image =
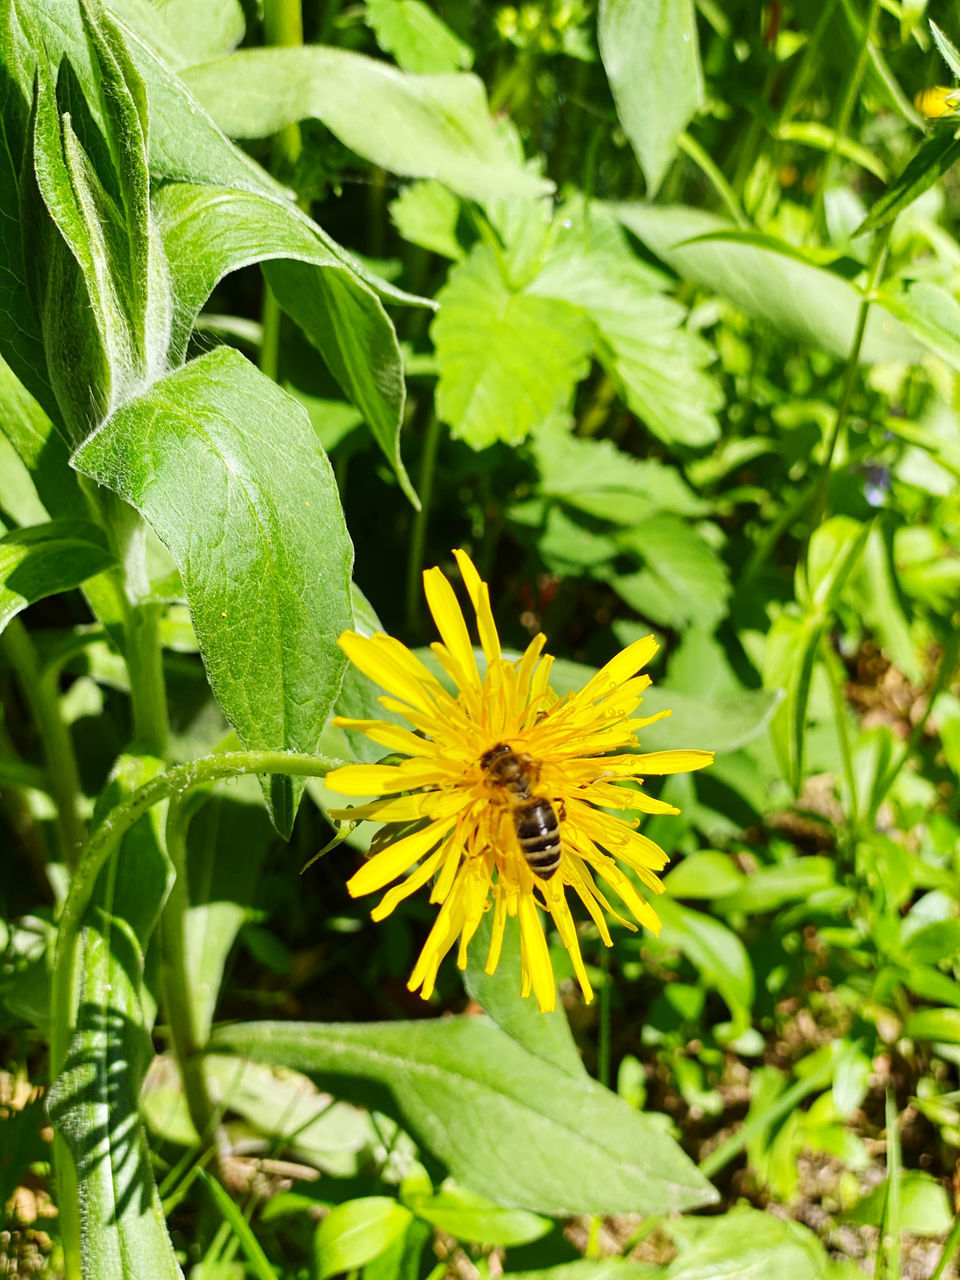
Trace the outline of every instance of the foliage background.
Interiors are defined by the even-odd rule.
[[[552,1280],[750,1276],[759,1265],[781,1277],[942,1276],[952,1264],[960,1038],[957,640],[960,323],[953,103],[957,6],[890,0],[739,4],[734,0],[542,0],[517,7],[453,0],[286,3],[12,0],[3,6],[0,448],[0,789],[3,861],[0,981],[3,1255],[7,1272],[114,1276],[415,1278],[544,1273]],[[350,623],[429,643],[418,574],[466,545],[491,584],[503,637],[516,649],[545,629],[562,691],[651,627],[664,641],[649,709],[674,708],[649,745],[714,747],[716,767],[662,788],[683,814],[644,826],[672,855],[660,939],[617,932],[612,954],[583,926],[598,1003],[542,1019],[520,1002],[508,956],[495,980],[448,966],[428,1008],[404,989],[432,909],[415,899],[378,927],[342,888],[358,859],[359,831],[299,879],[297,870],[332,834],[323,817],[325,762],[370,749],[325,725],[332,710],[362,715],[372,690],[344,672],[334,638]]]

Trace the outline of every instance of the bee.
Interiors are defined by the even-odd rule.
[[[499,791],[510,810],[520,849],[531,871],[542,880],[549,880],[559,868],[561,855],[560,821],[564,815],[562,803],[557,810],[549,797],[533,794],[539,780],[540,764],[530,756],[516,751],[506,743],[499,743],[486,751],[480,758],[480,767],[488,783]]]

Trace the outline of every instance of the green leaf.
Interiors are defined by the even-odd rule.
[[[90,510],[79,488],[77,476],[69,467],[69,453],[66,445],[39,403],[28,391],[5,362],[0,358],[0,430],[10,443],[31,476],[38,495],[50,515],[56,518],[85,518]]]
[[[675,151],[679,135],[703,103],[704,89],[699,57],[696,19],[692,0],[601,0],[598,25],[599,48],[621,123],[633,147],[645,176],[649,197],[656,193]]]
[[[224,132],[234,138],[267,137],[292,122],[315,116],[348,147],[372,163],[390,171],[414,177],[437,178],[463,196],[481,201],[512,195],[536,196],[550,189],[550,184],[524,168],[501,139],[489,114],[483,83],[470,73],[429,76],[408,76],[383,62],[341,49],[313,46],[301,48],[248,49],[185,71],[184,81]]]
[[[664,889],[673,897],[709,900],[723,898],[739,889],[745,880],[744,873],[739,870],[729,855],[718,851],[704,850],[686,856],[663,877]]]
[[[470,944],[464,982],[467,991],[502,1030],[530,1053],[575,1078],[582,1078],[586,1073],[561,1004],[549,1013],[540,1013],[534,1003],[521,995],[521,959],[519,926],[516,918],[507,918],[499,962],[493,975],[485,973],[492,929],[492,913],[486,912]]]
[[[694,624],[710,632],[726,614],[731,588],[725,563],[696,528],[672,514],[662,513],[638,522],[634,527],[618,534],[619,549],[639,555],[646,563],[644,573],[610,578],[611,586],[638,612],[666,625]]]
[[[928,1040],[950,1044],[960,1044],[960,1009],[943,1008],[941,1009],[923,1009],[913,1013],[907,1018],[902,1031],[903,1036],[910,1039]]]
[[[48,523],[13,531],[0,538],[0,633],[21,610],[41,599],[73,588],[113,564],[113,558],[97,525],[76,521],[53,521]]]
[[[735,933],[722,923],[666,897],[657,900],[655,908],[662,921],[661,942],[680,950],[699,972],[703,981],[716,988],[728,1005],[734,1017],[752,1006],[754,995],[754,973],[746,948]]]
[[[829,618],[821,613],[800,618],[783,612],[775,621],[767,635],[763,663],[763,682],[768,690],[785,690],[786,696],[776,709],[770,724],[771,737],[783,776],[797,796],[802,786],[807,707],[812,677],[820,643],[828,625]]]
[[[960,369],[960,305],[948,291],[932,283],[919,281],[902,288],[887,285],[878,291],[877,302],[898,320],[923,344],[955,369]]]
[[[256,1238],[243,1212],[224,1187],[201,1168],[197,1172],[201,1181],[208,1191],[223,1219],[229,1224],[252,1271],[261,1280],[276,1280],[276,1272]]]
[[[857,236],[877,229],[893,220],[939,180],[960,157],[960,140],[951,131],[937,131],[925,140],[899,176],[888,189],[874,204],[867,217],[857,229]]]
[[[862,295],[853,285],[829,271],[797,259],[795,249],[784,241],[781,252],[746,240],[694,239],[716,231],[735,232],[737,228],[712,214],[682,206],[652,206],[622,204],[611,206],[624,225],[685,279],[691,280],[726,298],[750,316],[767,321],[786,336],[845,359],[850,353]],[[869,313],[861,351],[861,362],[906,361],[917,357],[923,349],[895,319],[874,306]]]
[[[401,236],[410,243],[415,244],[455,261],[460,261],[464,256],[464,250],[458,241],[456,230],[462,203],[453,192],[436,180],[425,180],[409,184],[389,205],[390,216]]]
[[[931,18],[929,24],[937,48],[947,65],[956,77],[960,78],[960,52],[952,42]]]
[[[672,1219],[667,1228],[679,1246],[679,1256],[667,1267],[666,1280],[706,1280],[709,1276],[727,1280],[753,1280],[764,1275],[775,1276],[777,1280],[828,1280],[829,1258],[822,1243],[804,1226],[746,1206],[738,1206],[721,1216],[709,1218]]]
[[[833,128],[819,121],[782,121],[775,127],[774,136],[780,141],[797,143],[827,152],[834,151],[859,165],[883,182],[887,182],[887,170],[882,160],[871,149],[844,135],[839,136]]]
[[[176,306],[171,341],[173,359],[182,359],[199,312],[214,287],[227,273],[258,262],[266,262],[265,275],[282,308],[301,326],[343,388],[363,413],[373,434],[397,474],[406,495],[415,501],[399,452],[399,433],[404,401],[403,368],[396,335],[379,299],[357,276],[340,251],[311,220],[268,195],[213,186],[178,183],[162,187],[155,201],[175,286]]]
[[[848,517],[836,516],[827,520],[815,530],[810,539],[805,566],[798,567],[796,578],[797,599],[809,613],[829,613],[835,610],[847,581],[855,569],[871,532],[872,522],[861,523]]]
[[[437,298],[441,308],[431,328],[440,368],[436,407],[441,418],[450,425],[453,433],[477,450],[500,440],[515,444],[569,403],[576,383],[587,374],[593,341],[588,321],[574,306],[512,289],[503,276],[492,248],[479,244],[465,261],[454,268]]]
[[[615,1254],[595,1259],[580,1258],[571,1262],[529,1271],[509,1271],[510,1280],[663,1280],[665,1268],[653,1267],[630,1258],[622,1258]]]
[[[199,5],[190,0],[108,0],[110,8],[174,69],[204,61],[231,52],[243,39],[246,24],[241,0],[205,0]]]
[[[779,865],[760,868],[744,878],[741,884],[715,904],[715,909],[725,914],[733,911],[748,912],[763,912],[775,910],[787,902],[799,900],[808,902],[815,894],[834,888],[836,884],[836,868],[832,859],[818,855],[792,859]]]
[[[117,492],[140,511],[174,557],[182,577],[210,684],[245,748],[314,751],[339,686],[345,661],[335,641],[352,620],[349,591],[352,555],[332,471],[302,407],[233,350],[221,347],[176,371],[118,412],[74,455],[76,467]],[[275,826],[289,833],[303,784],[278,776],[263,783]]]
[[[949,1231],[954,1220],[947,1194],[943,1186],[929,1174],[918,1170],[903,1170],[900,1175],[900,1230],[919,1236],[943,1236]],[[844,1217],[848,1220],[876,1227],[883,1226],[886,1201],[890,1189],[885,1181],[877,1186]]]
[[[143,958],[168,889],[171,867],[162,843],[163,806],[155,807],[132,828],[108,866],[102,871],[84,920],[77,962],[77,1013],[66,1057],[47,1098],[50,1117],[65,1146],[56,1159],[69,1159],[83,1190],[78,1199],[80,1248],[84,1274],[128,1280],[183,1280],[167,1232],[151,1169],[151,1158],[137,1109],[140,1086],[153,1049],[144,1023]],[[102,801],[105,810],[162,770],[162,762],[143,757],[122,757]],[[60,1213],[71,1221],[70,1203],[60,1203]]]
[[[485,1198],[448,1182],[435,1194],[409,1196],[407,1202],[414,1213],[437,1229],[448,1233],[458,1240],[486,1245],[515,1246],[539,1239],[552,1229],[553,1223],[548,1219],[521,1209],[505,1209]]]
[[[410,1023],[342,1024],[250,1023],[215,1030],[213,1047],[303,1071],[319,1081],[336,1081],[341,1096],[351,1080],[375,1083],[388,1090],[399,1116],[414,1138],[445,1163],[456,1181],[504,1205],[557,1216],[595,1212],[658,1212],[714,1202],[716,1194],[660,1126],[588,1078],[577,1080],[526,1052],[515,1040],[482,1019],[456,1017]]]
[[[315,1280],[325,1280],[334,1275],[355,1270],[377,1257],[405,1232],[412,1219],[411,1211],[388,1196],[373,1196],[356,1199],[333,1207],[317,1228],[314,1246]]]
[[[392,55],[403,71],[420,74],[451,72],[470,69],[473,62],[473,51],[421,0],[367,0],[365,18],[375,35],[380,49]]]

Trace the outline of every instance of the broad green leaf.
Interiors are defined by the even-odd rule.
[[[625,226],[682,276],[730,300],[751,317],[766,320],[785,335],[844,359],[849,355],[862,296],[854,286],[829,271],[799,260],[789,245],[780,252],[748,242],[714,239],[684,243],[707,233],[735,228],[713,214],[682,206],[653,207],[636,204],[619,204],[612,207]],[[924,350],[900,323],[884,311],[873,306],[869,314],[861,351],[863,363],[912,360]]]
[[[374,32],[379,47],[392,56],[403,71],[420,74],[452,72],[469,69],[473,62],[473,51],[421,0],[366,0],[365,19]]]
[[[249,49],[184,71],[184,81],[225,133],[242,139],[268,136],[291,122],[315,116],[347,146],[367,160],[390,171],[415,177],[437,178],[466,198],[482,200],[510,195],[539,195],[550,185],[521,166],[502,141],[489,114],[482,82],[470,73],[429,76],[408,76],[383,62],[341,49],[314,46],[288,49]]]
[[[718,851],[704,850],[686,856],[663,877],[664,888],[672,897],[709,900],[723,898],[739,889],[745,880],[744,873],[739,870],[729,855]]]
[[[437,180],[424,180],[409,184],[389,205],[390,216],[399,233],[405,240],[455,261],[459,261],[466,255],[457,238],[456,229],[461,210],[461,201],[453,192]]]
[[[493,975],[485,973],[492,930],[492,912],[486,912],[470,944],[464,982],[467,991],[502,1030],[529,1052],[574,1078],[584,1077],[585,1070],[570,1029],[562,1004],[549,1013],[540,1013],[533,1002],[521,996],[521,961],[519,927],[515,917],[507,920],[499,963]]]
[[[144,1023],[143,958],[167,892],[171,868],[162,841],[162,807],[155,807],[132,828],[99,879],[85,918],[79,946],[75,1022],[66,1057],[53,1082],[48,1101],[49,1114],[65,1146],[82,1191],[78,1198],[80,1248],[84,1275],[114,1277],[118,1280],[182,1280],[153,1180],[150,1155],[138,1111],[139,1088],[153,1049]],[[122,757],[103,799],[106,809],[162,770],[162,762],[142,757]],[[60,1210],[70,1221],[70,1206],[61,1203]]]
[[[836,516],[827,520],[814,531],[809,542],[805,566],[798,567],[796,577],[797,599],[809,613],[831,612],[836,608],[846,583],[856,567],[872,528],[871,523],[861,523],[848,517]]]
[[[66,444],[39,403],[14,374],[10,366],[0,358],[0,430],[7,439],[32,477],[38,495],[51,517],[81,519],[88,516],[89,509],[80,489],[76,474],[69,468],[69,454]]]
[[[783,776],[798,796],[802,785],[807,709],[811,681],[820,643],[828,625],[828,617],[822,613],[803,617],[783,613],[775,621],[767,635],[763,663],[763,681],[767,690],[785,690],[786,696],[777,708],[770,723],[771,738]]]
[[[199,5],[190,0],[108,0],[109,7],[174,69],[200,62],[229,53],[239,44],[245,33],[244,11],[240,0],[205,0]]]
[[[680,626],[689,622],[709,631],[726,615],[731,588],[725,563],[694,526],[669,513],[661,513],[643,520],[617,535],[619,550],[639,556],[646,565],[642,574],[610,578],[611,585],[634,609],[660,623]]]
[[[75,521],[53,521],[48,523],[13,531],[0,538],[0,633],[21,610],[41,599],[73,588],[113,564],[113,558],[97,525]]]
[[[903,1170],[900,1175],[900,1230],[918,1236],[943,1236],[949,1231],[953,1221],[953,1215],[947,1193],[942,1184],[929,1174],[918,1170]],[[878,1227],[883,1226],[889,1187],[885,1181],[877,1186],[848,1213],[844,1215],[845,1219]]]
[[[954,1044],[960,1044],[960,1009],[951,1008],[922,1009],[910,1015],[905,1022],[902,1033],[907,1038]]]
[[[705,514],[710,508],[688,486],[677,469],[654,459],[639,459],[617,448],[611,440],[576,437],[564,426],[551,421],[535,431],[531,439],[531,448],[540,473],[540,491],[594,517],[630,527],[660,511],[691,516]]]
[[[680,904],[667,896],[656,900],[655,908],[662,921],[661,942],[680,950],[699,972],[704,982],[716,988],[728,1005],[734,1017],[752,1006],[754,995],[754,974],[748,953],[738,936],[722,922]]]
[[[809,901],[814,894],[833,888],[836,884],[836,869],[833,859],[817,856],[793,859],[780,865],[760,868],[744,878],[741,884],[715,904],[715,909],[725,914],[733,911],[760,912],[775,910],[787,902],[796,900]]]
[[[902,289],[886,286],[878,292],[877,302],[899,321],[925,346],[956,369],[960,369],[960,306],[951,293],[933,283],[918,280]]]
[[[572,305],[516,290],[504,279],[492,248],[479,244],[465,261],[454,268],[438,298],[441,307],[431,329],[440,367],[437,401],[438,413],[456,435],[477,450],[498,441],[516,443],[569,404],[576,383],[587,374],[593,341],[588,320]]]
[[[678,138],[703,102],[704,89],[699,57],[696,17],[692,0],[601,0],[598,24],[598,39],[602,58],[621,123],[635,151],[646,180],[648,195],[655,194],[674,154]]]
[[[458,1240],[488,1245],[515,1246],[539,1239],[552,1229],[553,1223],[548,1219],[521,1209],[506,1209],[453,1183],[447,1183],[434,1194],[408,1196],[405,1201],[416,1215],[439,1230],[447,1232]]]
[[[182,359],[199,311],[217,283],[229,272],[264,261],[266,277],[280,304],[303,329],[345,391],[361,411],[409,497],[414,498],[399,452],[399,433],[404,401],[403,364],[394,330],[373,290],[361,281],[339,251],[306,216],[291,214],[290,206],[262,193],[181,183],[164,186],[155,200],[175,287],[176,307],[170,345],[175,359]]]
[[[50,415],[59,416],[57,403],[49,381],[40,327],[30,298],[20,225],[21,209],[21,167],[26,147],[37,50],[37,39],[30,21],[24,30],[17,5],[5,4],[0,11],[0,149],[0,329],[0,351],[19,381]]]
[[[615,1254],[595,1259],[579,1258],[574,1261],[529,1271],[509,1271],[510,1280],[663,1280],[665,1268],[655,1267],[630,1258],[623,1258]]]
[[[211,687],[246,749],[314,751],[339,686],[345,661],[335,640],[352,622],[349,591],[352,555],[333,475],[302,407],[233,350],[221,347],[174,372],[115,414],[74,456],[76,467],[117,492],[140,511],[174,557],[181,574]],[[283,834],[290,830],[303,785],[278,776],[264,785],[274,822]]]
[[[537,274],[527,287],[527,293],[564,300],[582,309],[592,320],[598,334],[598,356],[621,389],[625,401],[651,431],[663,440],[700,448],[718,438],[720,428],[713,413],[723,401],[716,382],[703,369],[715,356],[706,341],[683,328],[687,309],[661,292],[666,283],[630,250],[623,231],[607,211],[571,200],[557,214],[553,230],[556,239]]]
[[[894,219],[940,179],[960,157],[960,140],[950,131],[938,131],[925,140],[899,176],[888,189],[874,204],[867,217],[857,230],[857,235],[878,229]]]
[[[211,1044],[218,1051],[233,1051],[260,1061],[285,1065],[322,1081],[336,1080],[341,1095],[351,1080],[377,1084],[388,1091],[405,1128],[447,1166],[456,1181],[501,1204],[556,1216],[596,1212],[659,1212],[713,1202],[716,1194],[659,1125],[589,1079],[575,1079],[526,1052],[516,1041],[483,1019],[457,1017],[408,1023],[344,1024],[250,1023],[216,1029]]]
[[[407,1229],[412,1217],[411,1211],[390,1197],[373,1196],[355,1199],[333,1207],[317,1228],[314,1244],[315,1280],[326,1280],[330,1277],[362,1266],[381,1254]]]
[[[810,1230],[800,1224],[745,1206],[737,1206],[723,1215],[709,1218],[672,1219],[667,1228],[679,1246],[679,1256],[667,1267],[666,1280],[749,1280],[769,1276],[781,1280],[828,1280],[830,1262],[824,1246]]]

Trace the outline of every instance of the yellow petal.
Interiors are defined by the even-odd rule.
[[[403,873],[409,866],[431,850],[454,827],[455,819],[449,819],[432,823],[382,850],[361,867],[347,883],[347,889],[352,897],[358,897],[382,888]]]
[[[423,816],[440,816],[432,813],[428,809],[431,793],[420,793],[386,799],[340,809],[327,809],[328,815],[338,821],[352,821],[373,820],[386,823],[410,821]]]
[[[556,994],[554,975],[547,945],[536,904],[532,894],[521,892],[518,899],[518,914],[520,923],[523,958],[527,976],[537,998],[541,1012],[550,1012],[555,1008]]]
[[[507,916],[506,897],[501,886],[498,882],[495,891],[494,913],[492,919],[491,936],[487,959],[484,972],[489,975],[493,974],[496,970],[501,954]]]
[[[625,873],[610,859],[605,858],[597,863],[597,872],[614,890],[639,922],[656,935],[660,934],[661,923],[653,908],[640,895]]]
[[[542,633],[538,633],[531,641],[524,653],[517,667],[517,697],[521,706],[525,708],[530,696],[531,682],[536,665],[546,642],[546,636]]]
[[[439,912],[422,949],[407,985],[409,990],[415,991],[419,988],[422,999],[428,999],[432,994],[439,965],[452,946],[460,931],[463,916],[460,896],[455,891],[448,898]]]
[[[470,557],[462,549],[454,549],[454,554],[470,599],[476,614],[481,645],[488,662],[497,661],[501,656],[501,647],[489,600],[489,591],[487,584],[483,582]]]
[[[714,762],[714,752],[705,750],[667,750],[667,751],[639,754],[633,757],[638,775],[665,775],[697,770],[708,766]]]
[[[435,754],[436,746],[432,741],[421,737],[393,723],[374,720],[353,719],[344,717],[335,717],[331,723],[337,727],[356,731],[369,738],[374,742],[410,756],[424,756]]]
[[[400,697],[423,712],[436,714],[437,708],[430,696],[427,686],[411,673],[406,664],[400,664],[392,647],[383,643],[389,638],[379,633],[372,637],[364,637],[352,632],[345,632],[339,638],[338,643],[352,663],[379,686]]]
[[[327,774],[324,781],[328,789],[344,795],[374,795],[411,790],[424,786],[438,786],[450,780],[451,771],[442,764],[435,761],[409,760],[400,765],[359,764],[343,766]]]
[[[391,888],[371,911],[371,918],[378,922],[389,916],[399,903],[426,883],[435,872],[447,852],[447,845],[442,845],[433,853],[425,861],[400,884]]]
[[[424,572],[423,581],[428,605],[442,639],[458,670],[462,673],[458,683],[461,688],[471,685],[479,689],[481,683],[467,627],[453,588],[440,569],[435,567]]]
[[[634,642],[605,664],[576,695],[577,701],[594,700],[607,692],[610,686],[618,687],[648,663],[658,650],[659,644],[653,636],[649,635]]]
[[[589,1004],[593,998],[593,991],[582,959],[576,927],[561,888],[548,895],[548,904],[562,941],[572,961],[577,978],[583,992],[585,1003]]]

